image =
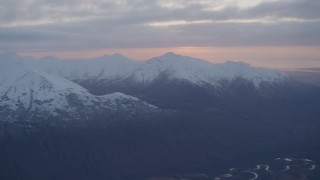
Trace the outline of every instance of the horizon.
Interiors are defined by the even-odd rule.
[[[306,63],[296,64],[292,64],[289,66],[285,63],[275,64],[262,60],[258,61],[252,53],[247,54],[248,58],[244,59],[236,58],[230,58],[230,54],[225,53],[221,53],[216,56],[220,58],[214,58],[215,53],[210,54],[201,52],[187,51],[183,48],[171,49],[167,48],[163,48],[159,50],[152,53],[139,53],[143,49],[132,49],[109,51],[111,50],[102,50],[97,53],[77,52],[60,52],[56,54],[54,53],[42,52],[38,53],[30,52],[22,52],[8,51],[0,52],[0,54],[13,53],[22,57],[31,57],[37,59],[48,57],[53,57],[59,60],[88,60],[96,58],[105,56],[109,56],[119,54],[137,62],[150,60],[152,58],[158,57],[166,54],[171,52],[175,54],[183,56],[187,56],[200,59],[208,62],[216,64],[223,63],[230,61],[235,62],[243,62],[249,64],[254,67],[257,67],[275,69],[289,71],[299,70],[300,71],[309,71],[308,69],[316,68],[320,68],[320,64],[316,63],[311,63],[306,66]],[[198,49],[193,47],[184,47],[187,49]],[[274,61],[277,61],[277,59],[270,58]]]
[[[297,67],[289,68],[287,67],[283,68],[279,67],[269,67],[257,66],[247,61],[232,61],[230,60],[218,62],[216,61],[211,61],[207,59],[202,58],[178,53],[172,51],[168,51],[154,56],[151,56],[147,59],[139,60],[117,52],[112,54],[104,54],[99,56],[87,57],[60,58],[53,56],[40,56],[36,57],[32,56],[27,56],[23,55],[13,52],[6,52],[0,53],[0,57],[2,55],[10,54],[8,55],[16,55],[20,57],[30,57],[34,59],[41,60],[42,60],[48,57],[52,57],[60,61],[78,61],[76,60],[83,61],[88,61],[93,60],[96,58],[102,58],[106,56],[110,56],[119,55],[129,59],[129,60],[137,62],[142,62],[151,60],[151,59],[167,55],[168,54],[173,53],[174,55],[183,56],[189,57],[215,64],[222,64],[227,62],[246,63],[250,66],[252,67],[263,68],[271,69],[284,72],[291,77],[300,82],[307,84],[318,86],[320,86],[320,67],[315,66],[309,67]]]

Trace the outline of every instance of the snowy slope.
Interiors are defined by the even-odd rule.
[[[133,72],[134,77],[138,81],[151,81],[155,79],[162,73],[166,73],[170,78],[174,79],[178,79],[188,81],[200,85],[204,83],[208,83],[213,85],[217,84],[219,80],[223,79],[228,80],[232,80],[240,77],[251,81],[256,85],[258,85],[263,82],[273,82],[285,80],[288,78],[285,74],[274,70],[252,67],[248,64],[240,62],[228,62],[220,64],[215,64],[199,59],[186,56],[178,55],[170,52],[162,56],[153,58],[151,60],[141,63]]]
[[[172,79],[180,79],[189,81],[193,83],[197,83],[197,82],[212,78],[207,72],[210,71],[210,67],[212,64],[208,62],[193,58],[185,56],[180,56],[173,53],[168,53],[162,56],[153,58],[145,62],[140,63],[138,67],[134,69],[132,73],[134,77],[137,81],[151,81],[159,77],[163,73],[167,75]]]
[[[45,72],[30,61],[20,59],[16,56],[11,54],[12,55],[0,56],[0,103],[1,111],[5,111],[10,110],[12,115],[17,111],[24,113],[48,113],[54,116],[61,112],[66,113],[70,116],[74,116],[85,111],[92,112],[95,110],[116,110],[130,108],[136,108],[136,106],[142,106],[148,108],[157,108],[134,97],[119,93],[108,94],[103,96],[95,96],[91,94],[84,88],[79,85],[74,83],[69,80],[54,74],[50,74]]]

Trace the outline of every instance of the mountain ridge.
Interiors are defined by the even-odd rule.
[[[286,74],[279,71],[263,68],[253,67],[248,64],[241,62],[233,62],[229,61],[224,63],[216,64],[197,58],[179,55],[172,52],[168,52],[163,55],[146,60],[147,61],[137,62],[119,54],[108,55],[100,57],[89,59],[58,60],[54,58],[42,58],[33,63],[41,69],[49,73],[55,73],[74,81],[90,79],[107,79],[111,80],[116,79],[126,79],[131,77],[138,82],[150,82],[158,78],[161,74],[165,73],[171,76],[170,79],[179,79],[189,81],[196,84],[208,83],[215,86],[219,80],[223,79],[230,80],[235,79],[240,77],[252,81],[257,87],[262,82],[273,82],[286,80],[289,78]],[[14,57],[19,60],[19,55]],[[20,57],[20,59],[26,59],[21,57]]]
[[[176,99],[179,103],[186,104],[195,103],[202,107],[201,102],[205,102],[210,103],[212,97],[220,96],[229,96],[235,93],[238,94],[238,88],[248,88],[254,93],[261,91],[266,84],[272,87],[286,82],[289,80],[286,75],[280,72],[267,69],[252,67],[248,64],[240,62],[227,62],[219,64],[215,64],[196,58],[176,54],[171,51],[161,56],[155,57],[143,62],[136,62],[126,57],[119,54],[107,55],[91,59],[69,60],[59,60],[53,57],[47,57],[39,59],[35,59],[30,57],[21,57],[13,53],[7,53],[0,56],[0,83],[0,97],[2,97],[0,105],[8,109],[15,110],[22,109],[24,111],[36,110],[55,114],[56,111],[76,114],[80,109],[71,106],[78,106],[89,108],[92,112],[94,108],[101,108],[112,109],[112,102],[109,103],[110,107],[103,102],[109,102],[108,97],[114,97],[106,95],[114,93],[118,94],[120,99],[126,99],[133,104],[140,104],[140,106],[151,110],[156,109],[159,104],[162,108],[171,107],[173,103],[169,99]],[[189,93],[193,93],[193,96],[198,97],[201,101],[187,97]],[[71,103],[69,98],[76,100],[78,104]],[[30,101],[35,101],[42,105],[38,105]],[[205,99],[205,95],[211,97]]]
[[[137,106],[137,108],[142,107],[152,110],[158,107],[146,103],[135,97],[118,92],[111,93],[100,96],[93,95],[85,88],[65,78],[60,76],[56,73],[49,73],[30,63],[17,60],[14,55],[9,56],[14,58],[5,62],[2,58],[0,61],[0,111],[2,119],[6,117],[10,119],[18,118],[22,114],[44,114],[48,117],[55,116],[68,115],[67,117],[73,118],[82,113],[95,113],[95,111],[104,110],[131,110]]]

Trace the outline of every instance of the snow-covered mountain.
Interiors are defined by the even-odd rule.
[[[155,108],[156,107],[148,104],[149,100],[157,105],[161,104],[166,98],[159,96],[160,91],[165,90],[167,94],[165,97],[175,97],[181,87],[177,87],[172,91],[167,87],[160,84],[158,80],[165,77],[165,82],[177,81],[186,82],[201,88],[204,85],[209,85],[213,87],[220,87],[222,82],[231,82],[236,79],[244,79],[249,82],[252,82],[257,88],[262,83],[281,83],[289,78],[284,74],[274,70],[252,67],[247,64],[239,62],[228,62],[220,64],[214,64],[200,59],[178,55],[170,52],[161,56],[152,58],[146,61],[138,62],[132,60],[119,54],[107,55],[102,57],[91,59],[87,59],[59,60],[53,57],[46,57],[41,59],[37,59],[29,57],[22,57],[12,53],[8,53],[0,55],[0,105],[2,114],[17,114],[48,113],[54,116],[61,114],[67,114],[68,117],[75,117],[85,113],[93,113],[97,111],[127,109],[137,109],[137,107]],[[145,101],[140,101],[137,97],[141,98]],[[171,84],[171,87],[177,86]],[[14,113],[17,111],[21,113]]]
[[[114,80],[119,81],[130,78],[133,81],[146,83],[154,81],[163,75],[167,75],[169,79],[182,80],[199,85],[206,84],[216,85],[221,80],[232,80],[238,78],[243,78],[252,82],[258,86],[263,82],[280,82],[288,78],[285,74],[274,70],[252,67],[248,64],[240,62],[228,62],[220,64],[215,64],[196,58],[178,55],[170,52],[161,56],[152,58],[149,60],[141,62],[137,62],[118,54],[87,60],[67,60],[61,61],[51,58],[45,58],[39,61],[38,66],[50,73],[56,73],[66,78],[75,81],[94,80]]]
[[[53,57],[46,57],[41,59],[37,59],[30,57],[22,57],[12,53],[8,53],[0,55],[0,99],[1,112],[7,114],[15,115],[38,113],[48,113],[54,116],[61,114],[66,114],[71,117],[82,116],[83,113],[93,113],[97,111],[127,109],[137,109],[137,107],[156,108],[146,103],[147,102],[158,105],[163,104],[177,104],[168,101],[173,98],[181,96],[180,99],[185,99],[189,97],[188,93],[177,96],[181,90],[188,92],[194,92],[188,87],[182,87],[177,84],[171,82],[185,82],[193,86],[202,87],[202,85],[213,87],[219,87],[220,91],[215,93],[219,94],[224,91],[222,83],[231,82],[240,78],[252,83],[255,87],[259,87],[263,83],[281,83],[289,78],[284,74],[274,70],[252,67],[247,64],[239,62],[228,62],[220,64],[214,64],[200,59],[178,55],[170,52],[161,56],[152,58],[149,60],[141,62],[134,61],[119,54],[107,55],[98,58],[90,59],[78,59],[60,60]],[[205,96],[203,92],[195,96]],[[135,97],[143,98],[144,102]],[[171,83],[170,87],[165,83]],[[171,90],[167,88],[175,87]],[[21,113],[14,113],[17,111]]]
[[[86,114],[95,113],[101,111],[105,111],[132,110],[138,108],[155,109],[156,107],[148,104],[134,97],[117,92],[100,96],[96,96],[91,94],[83,87],[71,81],[56,74],[49,73],[40,68],[35,62],[27,58],[23,59],[13,54],[6,54],[0,57],[0,108],[1,118],[8,117],[12,119],[23,116],[22,118],[35,115],[58,116],[62,114],[66,117],[77,117]]]
[[[283,73],[274,70],[252,67],[248,64],[240,62],[228,62],[220,64],[214,64],[200,59],[184,56],[178,55],[170,52],[161,56],[153,58],[145,62],[139,64],[137,68],[133,70],[133,75],[137,81],[152,81],[158,78],[161,74],[165,73],[171,79],[175,79],[187,81],[196,84],[200,85],[206,83],[213,85],[217,84],[219,80],[232,80],[238,78],[243,78],[247,80],[252,81],[257,86],[263,82],[274,82],[286,80],[287,76]]]

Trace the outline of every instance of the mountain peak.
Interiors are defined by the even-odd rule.
[[[159,62],[166,63],[164,62],[169,63],[167,62],[174,63],[181,63],[180,59],[188,59],[187,56],[183,56],[175,53],[173,52],[168,52],[160,56],[154,57],[147,61],[151,62],[155,62],[154,61]]]
[[[181,56],[173,52],[168,52],[159,57],[174,57]]]
[[[109,56],[109,57],[116,58],[124,58],[129,59],[129,58],[119,53],[114,53],[110,55]]]

